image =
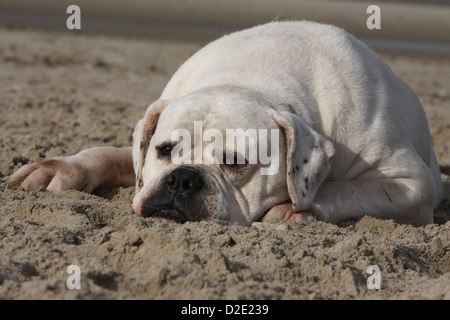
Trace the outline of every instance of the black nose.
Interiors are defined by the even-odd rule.
[[[204,184],[203,180],[200,174],[195,170],[187,168],[178,168],[171,172],[166,179],[166,185],[169,192],[178,196],[187,196],[192,195],[196,193],[202,189]]]

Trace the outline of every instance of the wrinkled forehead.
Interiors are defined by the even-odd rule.
[[[216,130],[225,135],[228,131],[242,130],[246,132],[251,132],[251,130],[272,129],[278,129],[278,127],[270,116],[262,106],[254,105],[250,105],[245,101],[234,101],[234,103],[196,101],[181,101],[167,105],[160,116],[154,137],[158,140],[163,139],[169,139],[172,133],[176,130],[183,129],[193,133],[200,130],[204,134],[206,130],[212,132]],[[248,104],[243,106],[244,102]]]

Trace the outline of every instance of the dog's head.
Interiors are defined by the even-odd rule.
[[[179,222],[208,220],[224,224],[248,225],[261,218],[273,207],[281,203],[292,202],[295,211],[308,209],[318,188],[330,170],[330,160],[334,150],[332,144],[315,132],[298,117],[288,112],[275,112],[269,102],[252,92],[232,87],[217,87],[202,90],[178,99],[163,101],[159,100],[152,104],[137,125],[134,133],[133,158],[136,177],[136,195],[132,205],[136,213],[143,216],[165,217]]]

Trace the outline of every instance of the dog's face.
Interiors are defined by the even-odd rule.
[[[303,201],[293,194],[295,186],[289,186],[288,177],[300,174],[298,167],[292,164],[292,157],[286,157],[296,149],[292,144],[294,140],[289,138],[289,129],[284,121],[292,125],[286,118],[273,111],[268,103],[247,92],[230,88],[218,88],[200,91],[182,98],[168,101],[157,101],[149,107],[145,116],[137,125],[134,134],[133,157],[136,176],[136,195],[132,205],[136,213],[143,216],[154,216],[172,219],[179,222],[208,220],[223,224],[233,224],[248,225],[259,219],[274,206],[290,201],[294,202],[294,208],[300,206]],[[311,176],[311,182],[307,181],[303,196],[298,192],[300,198],[306,198],[307,189],[312,189],[314,183]],[[247,138],[243,138],[238,133],[245,133]],[[306,165],[302,159],[302,168]],[[296,133],[292,131],[290,137]]]

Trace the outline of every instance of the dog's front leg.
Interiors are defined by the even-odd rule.
[[[26,191],[31,190],[46,190],[56,193],[69,189],[74,189],[84,191],[90,193],[100,187],[130,186],[134,184],[135,178],[133,166],[131,147],[124,148],[104,147],[94,147],[82,151],[72,156],[66,157],[58,157],[40,160],[34,163],[25,165],[12,175],[10,177],[9,182],[12,187],[19,187]]]

